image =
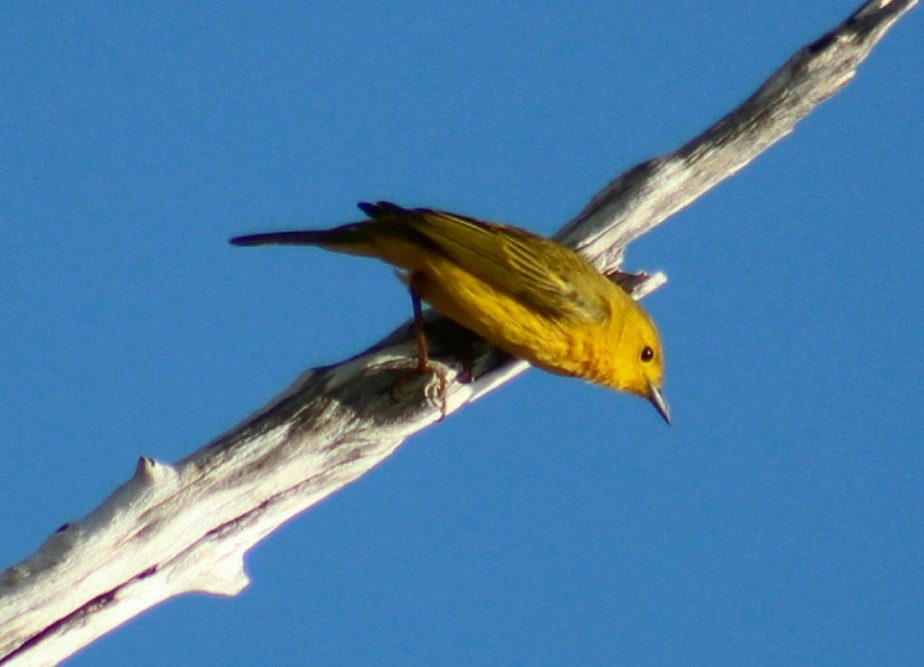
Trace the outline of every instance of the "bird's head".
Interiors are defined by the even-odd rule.
[[[617,343],[614,355],[613,373],[607,384],[616,389],[633,393],[649,401],[654,406],[665,421],[670,425],[670,412],[662,391],[664,370],[663,350],[658,332],[652,319],[643,309],[633,302],[628,310],[617,337]]]

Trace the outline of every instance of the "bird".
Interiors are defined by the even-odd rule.
[[[557,242],[512,225],[494,223],[430,208],[405,208],[387,201],[357,204],[369,219],[325,230],[276,231],[233,237],[229,242],[235,246],[308,245],[349,254],[376,258],[394,266],[410,291],[417,330],[419,370],[428,368],[427,346],[423,328],[421,300],[505,352],[549,372],[577,378],[618,391],[635,394],[649,401],[669,425],[672,417],[662,389],[664,370],[663,348],[654,321],[628,293],[573,250]]]

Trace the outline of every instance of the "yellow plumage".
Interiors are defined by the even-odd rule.
[[[420,297],[446,316],[479,335],[506,352],[551,372],[577,377],[621,391],[627,391],[648,398],[669,422],[669,413],[661,392],[663,376],[663,355],[658,333],[651,319],[631,297],[572,250],[556,242],[515,227],[481,221],[445,212],[427,209],[405,209],[386,202],[359,205],[371,220],[322,231],[273,232],[231,239],[236,245],[297,244],[316,245],[340,252],[375,257],[401,269],[414,297]]]

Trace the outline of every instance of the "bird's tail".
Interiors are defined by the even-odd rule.
[[[269,232],[235,237],[230,239],[230,244],[238,246],[288,245],[305,245],[318,246],[331,250],[356,254],[364,254],[362,246],[368,245],[368,232],[365,228],[367,223],[354,223],[328,230],[309,230]]]
[[[304,230],[271,232],[240,236],[230,239],[231,245],[244,246],[283,245],[307,245],[318,246],[329,250],[351,254],[379,257],[388,261],[388,253],[383,253],[382,244],[383,239],[398,237],[415,236],[408,231],[407,218],[415,213],[389,202],[359,203],[359,208],[372,219],[366,221],[348,224],[328,230]]]

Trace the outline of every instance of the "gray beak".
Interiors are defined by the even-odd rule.
[[[659,387],[649,384],[649,400],[663,418],[668,425],[671,425],[670,410]]]

